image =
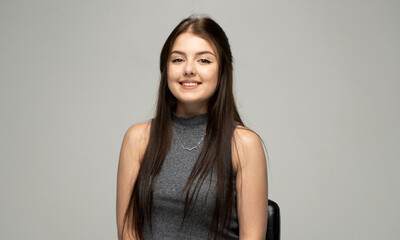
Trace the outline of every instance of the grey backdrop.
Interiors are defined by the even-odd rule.
[[[163,42],[176,24],[191,13],[207,13],[220,23],[230,39],[235,59],[235,91],[240,112],[246,124],[261,135],[269,151],[269,195],[282,206],[282,239],[334,240],[341,239],[399,239],[400,199],[399,155],[400,123],[400,2],[376,0],[358,1],[291,0],[281,1],[198,1],[192,0],[154,1],[108,1],[104,0],[56,1],[0,0],[0,36],[1,156],[0,239],[116,239],[115,202],[117,163],[123,135],[132,124],[149,120],[153,114],[158,83],[158,58]]]

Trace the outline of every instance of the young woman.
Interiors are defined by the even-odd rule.
[[[227,37],[221,27],[209,17],[190,17],[180,22],[170,35],[163,46],[160,58],[160,66],[161,76],[156,113],[151,121],[134,125],[127,130],[123,140],[119,162],[117,185],[117,222],[119,239],[240,239],[265,239],[267,220],[267,203],[268,199],[266,159],[259,136],[243,125],[235,104],[232,87],[233,81],[232,55]]]

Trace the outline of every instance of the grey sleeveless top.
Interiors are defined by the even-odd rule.
[[[181,231],[179,229],[182,221],[185,202],[186,191],[181,193],[199,155],[203,142],[204,141],[200,141],[205,134],[207,122],[207,113],[188,117],[184,117],[173,114],[173,127],[174,129],[170,149],[166,157],[154,187],[153,198],[152,221],[152,233],[151,235],[148,223],[145,219],[144,230],[144,238],[158,240],[168,239],[175,240],[179,239],[196,240],[202,240],[207,239],[210,225],[213,218],[216,177],[214,173],[212,177],[208,176],[201,187],[199,193],[197,200],[186,218]],[[225,239],[238,239],[238,223],[236,205],[236,189],[234,193],[235,199],[234,207],[232,214],[231,226],[228,230],[228,237]],[[190,151],[183,148],[189,148],[196,147]]]

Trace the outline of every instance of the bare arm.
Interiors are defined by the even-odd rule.
[[[140,167],[140,161],[147,146],[149,131],[149,123],[143,123],[134,125],[127,130],[123,140],[120,153],[118,170],[117,183],[117,190],[116,213],[117,217],[118,239],[122,239],[122,233],[124,240],[133,240],[137,239],[131,234],[131,222],[127,222],[123,233],[122,232],[124,221],[125,212],[129,203],[133,187],[137,178]]]
[[[235,130],[235,140],[233,144],[233,151],[232,158],[234,167],[237,171],[237,180],[236,184],[237,192],[237,202],[240,239],[263,240],[265,239],[267,225],[268,197],[268,187],[267,170],[265,154],[259,136],[253,132],[248,130],[241,126],[238,126]]]

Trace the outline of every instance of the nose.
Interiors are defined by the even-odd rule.
[[[193,61],[188,61],[185,65],[184,72],[184,76],[187,77],[191,77],[196,75],[196,72],[195,67]]]

